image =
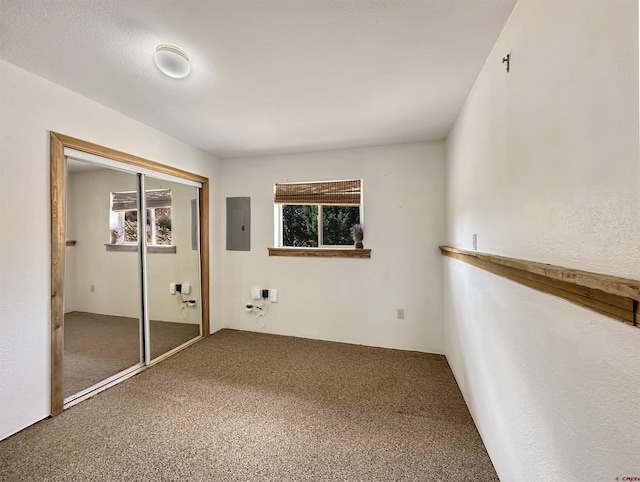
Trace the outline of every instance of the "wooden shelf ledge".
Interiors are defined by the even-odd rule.
[[[336,249],[330,248],[326,249],[320,248],[268,248],[269,256],[307,257],[330,257],[334,258],[338,257],[347,258],[371,258],[371,249],[358,249],[350,248],[344,249]]]
[[[542,263],[459,249],[447,246],[439,246],[443,255],[459,260],[540,291],[554,295],[637,327],[640,323],[640,281],[573,269]]]

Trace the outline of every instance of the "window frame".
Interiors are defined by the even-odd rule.
[[[308,205],[317,207],[317,229],[318,247],[303,247],[306,249],[345,249],[354,248],[354,243],[350,245],[334,245],[324,244],[323,221],[322,215],[323,211],[323,206],[334,206],[355,207],[355,205],[337,204],[313,204],[301,203],[297,204],[274,204],[274,245],[278,248],[298,248],[293,246],[284,246],[283,241],[283,206]],[[359,222],[364,228],[363,217],[363,206],[361,201],[359,208]]]
[[[355,250],[355,242],[351,245],[325,245],[323,241],[322,206],[340,206],[355,207],[356,204],[316,203],[301,202],[295,203],[276,203],[274,199],[274,246],[278,249],[290,249],[295,250],[299,249],[318,250],[347,250],[351,249]],[[318,247],[296,247],[283,245],[283,206],[288,205],[306,205],[317,206],[317,223]],[[364,227],[364,195],[363,180],[358,178],[359,184],[359,204],[357,204],[359,209],[359,224]],[[344,181],[335,180],[333,181],[309,181],[301,183],[288,183],[291,184],[304,184],[342,182]],[[275,183],[278,184],[287,184],[285,183]],[[276,187],[274,184],[274,192]]]

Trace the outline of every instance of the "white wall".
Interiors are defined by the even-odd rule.
[[[480,251],[640,279],[640,162],[638,148],[638,8],[636,0],[585,1],[581,0],[544,1],[520,0],[482,71],[447,141],[447,172],[448,243],[471,250],[473,233],[477,233]],[[445,263],[445,352],[502,481],[614,480],[618,477],[638,475],[640,468],[636,439],[640,428],[640,413],[636,407],[640,392],[640,330],[448,258]],[[500,58],[512,52],[511,72],[506,74]]]
[[[222,163],[221,202],[227,197],[251,196],[251,252],[222,251],[222,280],[223,318],[225,326],[245,330],[258,330],[251,315],[244,311],[252,287],[279,289],[279,302],[272,305],[266,319],[265,332],[359,344],[442,353],[442,262],[437,247],[444,237],[444,143],[425,143],[318,152],[302,154],[227,160]],[[275,182],[348,179],[363,178],[364,201],[365,247],[372,249],[372,259],[268,257],[267,247],[273,247],[274,231],[273,187]],[[396,319],[397,308],[405,308],[405,320]]]
[[[0,243],[0,439],[5,437],[47,416],[49,412],[50,341],[50,211],[49,188],[49,131],[55,131],[203,175],[211,179],[212,199],[217,200],[218,167],[216,159],[207,154],[90,100],[0,60],[0,202],[3,207],[0,213],[0,224],[4,227]],[[214,294],[221,286],[214,267],[211,282],[212,332],[219,328],[219,308]],[[218,262],[220,236],[213,231],[211,247],[212,267]],[[216,225],[219,212],[216,206],[211,214],[212,227]]]
[[[139,259],[137,252],[124,252],[106,251],[105,243],[110,243],[109,221],[111,192],[137,190],[137,175],[109,169],[101,169],[68,173],[67,238],[78,241],[76,246],[67,248],[65,280],[65,312],[80,311],[138,318],[140,314]],[[199,308],[201,299],[200,290],[198,251],[191,250],[191,199],[196,199],[196,187],[146,177],[146,189],[172,189],[172,244],[176,249],[176,253],[148,253],[147,258],[147,288],[150,320],[198,324],[200,320]],[[196,307],[183,309],[178,296],[169,294],[170,282],[189,283],[193,292],[184,298],[196,299]]]

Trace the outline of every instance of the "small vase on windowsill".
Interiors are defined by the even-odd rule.
[[[354,244],[355,249],[363,249],[363,226],[360,224],[356,224],[350,227],[350,231],[353,239],[355,243]]]
[[[123,229],[120,227],[113,227],[110,229],[110,233],[111,239],[110,237],[111,244],[121,244],[122,239]]]
[[[361,232],[359,233],[354,233],[354,239],[355,243],[354,245],[356,249],[362,249],[364,248],[363,243],[363,233]]]

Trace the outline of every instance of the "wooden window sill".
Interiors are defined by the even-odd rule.
[[[138,245],[120,244],[105,244],[107,251],[126,252],[138,252]],[[147,246],[147,253],[152,254],[176,254],[176,246]]]
[[[269,256],[305,257],[329,257],[334,258],[338,257],[347,258],[371,258],[371,249],[363,249],[347,248],[343,249],[325,248],[296,248],[288,247],[286,248],[268,248]]]

